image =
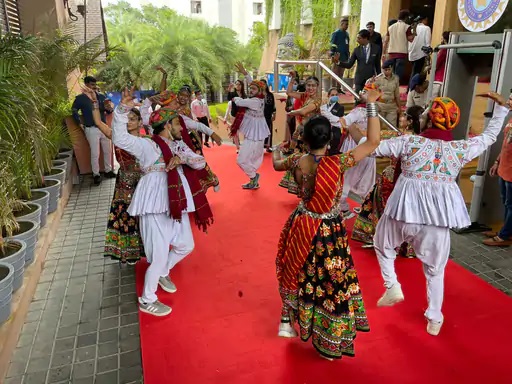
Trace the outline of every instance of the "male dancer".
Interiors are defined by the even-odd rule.
[[[405,299],[394,268],[396,253],[395,249],[404,242],[411,243],[418,259],[422,261],[427,284],[428,309],[424,312],[428,323],[427,332],[434,336],[438,336],[444,320],[441,310],[444,290],[444,271],[450,254],[450,228],[465,228],[471,223],[462,194],[457,184],[457,176],[464,165],[480,155],[495,142],[508,112],[505,99],[496,93],[490,92],[487,96],[496,102],[492,118],[484,132],[480,135],[467,140],[451,140],[451,130],[458,124],[460,117],[460,110],[453,100],[446,98],[435,98],[428,114],[427,129],[419,136],[406,135],[383,141],[376,150],[376,156],[400,158],[402,171],[385,207],[384,215],[379,220],[374,238],[374,244],[386,289],[385,293],[378,301],[377,306],[391,306]]]
[[[260,176],[257,172],[262,163],[264,154],[264,144],[265,140],[270,134],[269,128],[264,117],[264,93],[266,86],[262,81],[253,80],[249,86],[248,99],[243,99],[239,97],[233,97],[232,102],[238,107],[238,111],[231,129],[231,135],[235,135],[239,131],[243,134],[244,140],[237,158],[237,163],[244,172],[251,180],[246,184],[242,185],[242,188],[251,190],[259,188],[259,180]],[[250,77],[242,64],[238,63],[236,67],[250,79]]]
[[[164,316],[170,314],[172,308],[159,302],[156,293],[158,285],[166,292],[173,293],[177,290],[169,275],[169,270],[186,256],[191,253],[194,247],[194,242],[188,214],[193,213],[196,224],[204,231],[213,222],[213,216],[195,170],[204,168],[205,162],[203,157],[194,153],[181,138],[183,129],[177,112],[163,107],[153,113],[150,120],[154,134],[151,139],[132,136],[127,133],[128,113],[134,105],[132,93],[125,90],[122,101],[115,111],[113,123],[113,141],[116,146],[130,153],[137,158],[143,175],[136,188],[128,212],[132,216],[138,216],[140,221],[140,229],[149,266],[146,272],[142,296],[138,299],[140,311],[157,316]]]

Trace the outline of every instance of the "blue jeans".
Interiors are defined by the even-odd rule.
[[[498,235],[502,239],[507,240],[512,238],[512,182],[506,181],[500,177],[499,181],[500,183],[500,190],[502,202],[505,208],[505,213],[504,224]]]

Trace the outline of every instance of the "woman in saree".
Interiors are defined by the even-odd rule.
[[[357,331],[370,331],[356,270],[350,251],[345,225],[340,213],[339,201],[342,193],[344,172],[372,153],[380,142],[380,125],[375,102],[380,94],[372,89],[368,95],[368,132],[366,141],[349,152],[331,156],[327,155],[332,133],[330,121],[322,116],[312,117],[304,126],[303,139],[308,152],[295,154],[283,160],[278,150],[273,153],[274,169],[278,171],[290,171],[299,187],[301,201],[284,226],[280,237],[276,262],[276,271],[282,303],[281,319],[278,334],[282,337],[296,337],[295,320],[299,323],[300,337],[304,342],[311,338],[313,345],[320,355],[328,360],[339,359],[344,355],[354,356],[354,341]]]
[[[378,178],[373,188],[367,196],[361,207],[361,211],[358,215],[353,228],[351,239],[366,244],[362,247],[369,248],[373,248],[373,238],[377,224],[384,211],[387,201],[393,190],[396,182],[400,173],[399,165],[400,165],[399,159],[392,158],[389,165],[384,169]],[[407,109],[405,113],[400,116],[399,124],[399,128],[404,134],[409,133],[420,134],[421,128],[421,124],[420,120],[424,109],[418,106],[414,106]],[[414,250],[410,244],[404,243],[397,250],[398,255],[402,257],[411,258],[415,257]],[[384,129],[381,133],[381,139],[388,139],[397,136],[397,132]],[[362,135],[354,126],[348,130],[357,143],[361,139]]]

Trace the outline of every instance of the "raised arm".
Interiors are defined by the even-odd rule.
[[[294,83],[295,79],[298,83],[298,76],[296,71],[292,70],[289,74],[290,80],[289,78],[288,86],[286,92],[287,96],[290,97],[297,99],[301,99],[303,94],[305,93],[301,92],[297,92],[293,90]]]
[[[180,116],[182,117],[188,130],[198,131],[207,135],[213,139],[218,146],[222,145],[222,140],[219,135],[218,135],[210,128],[202,123],[193,120],[186,116]]]
[[[261,99],[255,98],[253,98],[243,99],[239,97],[235,97],[232,101],[239,107],[245,107],[250,109],[257,110],[261,109]]]
[[[98,104],[93,102],[93,115],[94,123],[107,138],[112,139],[112,129],[106,124],[101,120],[100,110],[96,107],[97,105]]]
[[[375,101],[380,97],[380,92],[376,90],[369,90],[367,94],[367,110],[368,124],[366,141],[352,150],[352,157],[356,163],[366,157],[370,156],[375,149],[379,146],[380,140],[380,123],[378,115],[378,108]]]
[[[160,93],[164,92],[167,88],[167,78],[168,74],[167,73],[163,68],[162,66],[157,66],[156,69],[162,73],[162,79],[160,85]]]
[[[493,99],[496,103],[494,108],[493,115],[487,127],[482,134],[464,141],[467,146],[467,150],[464,156],[464,162],[466,163],[481,155],[486,149],[494,143],[503,127],[505,118],[509,112],[509,108],[505,107],[506,102],[504,98],[490,91],[489,97]]]

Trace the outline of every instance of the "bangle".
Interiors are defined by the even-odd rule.
[[[372,103],[367,103],[367,117],[369,118],[374,117],[378,117],[378,111],[377,106],[375,102],[370,102]]]

